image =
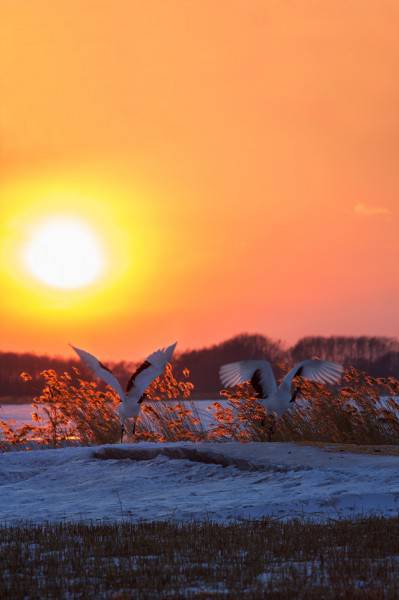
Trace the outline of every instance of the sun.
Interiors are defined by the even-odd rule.
[[[94,232],[87,223],[74,218],[62,217],[52,217],[36,226],[25,248],[24,255],[24,261],[27,269],[35,278],[48,285],[56,288],[69,289],[81,288],[94,282],[101,276],[104,266],[103,252],[100,244]]]

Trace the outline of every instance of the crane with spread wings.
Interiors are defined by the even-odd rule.
[[[115,391],[120,398],[121,402],[118,409],[118,413],[121,421],[121,441],[122,443],[125,431],[128,430],[130,421],[133,421],[132,434],[134,435],[138,416],[140,412],[140,405],[145,399],[145,391],[154,380],[163,373],[167,363],[171,361],[177,342],[167,347],[159,349],[148,356],[140,366],[134,371],[129,380],[125,392],[120,383],[111,370],[98,360],[95,356],[84,350],[73,346],[72,347],[82,361],[95,375],[101,379]]]
[[[223,365],[219,371],[221,381],[224,386],[229,387],[249,381],[255,390],[257,396],[266,410],[279,416],[283,415],[294,402],[299,392],[298,388],[292,385],[295,377],[300,376],[311,381],[333,384],[340,380],[343,370],[343,366],[333,362],[316,359],[308,359],[297,364],[289,371],[278,386],[271,364],[266,360],[246,360]],[[269,440],[273,431],[273,427],[269,433]]]

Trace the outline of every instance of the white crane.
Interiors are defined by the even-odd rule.
[[[316,359],[309,359],[299,363],[287,373],[278,387],[270,362],[263,360],[249,360],[226,364],[221,367],[219,373],[221,381],[224,386],[229,387],[248,381],[252,384],[260,401],[266,410],[280,416],[286,411],[295,400],[300,389],[291,387],[293,380],[297,375],[312,381],[332,384],[338,382],[343,372],[343,366],[337,363]],[[269,440],[273,431],[272,427],[269,432]]]
[[[78,355],[83,363],[97,376],[114,389],[121,400],[118,411],[122,426],[121,433],[121,443],[123,440],[123,436],[128,427],[129,419],[133,420],[132,434],[134,435],[141,404],[146,397],[144,392],[148,387],[156,378],[162,374],[167,363],[171,361],[177,342],[165,348],[162,348],[149,355],[130,377],[125,392],[113,373],[93,355],[77,347],[71,346]]]

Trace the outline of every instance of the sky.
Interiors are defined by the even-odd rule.
[[[396,0],[219,0],[117,0],[1,0],[0,15],[0,350],[69,355],[69,342],[99,354],[106,359],[134,359],[178,339],[180,351],[215,343],[241,332],[257,332],[292,343],[303,335],[399,335],[398,221],[399,159],[399,5]],[[62,238],[53,223],[73,222],[91,234],[102,268],[94,280],[75,288],[60,287],[36,277],[48,257],[37,257],[32,248],[46,226],[52,239]],[[71,232],[62,251],[85,265],[84,246]]]

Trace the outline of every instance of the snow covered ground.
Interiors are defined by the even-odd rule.
[[[318,519],[341,518],[369,514],[397,515],[399,507],[399,456],[355,454],[328,452],[319,448],[288,443],[171,443],[161,444],[145,443],[3,453],[0,457],[0,522],[13,523],[27,519],[36,522],[68,520],[164,520],[212,519],[220,521],[271,516],[285,519],[295,517]]]

